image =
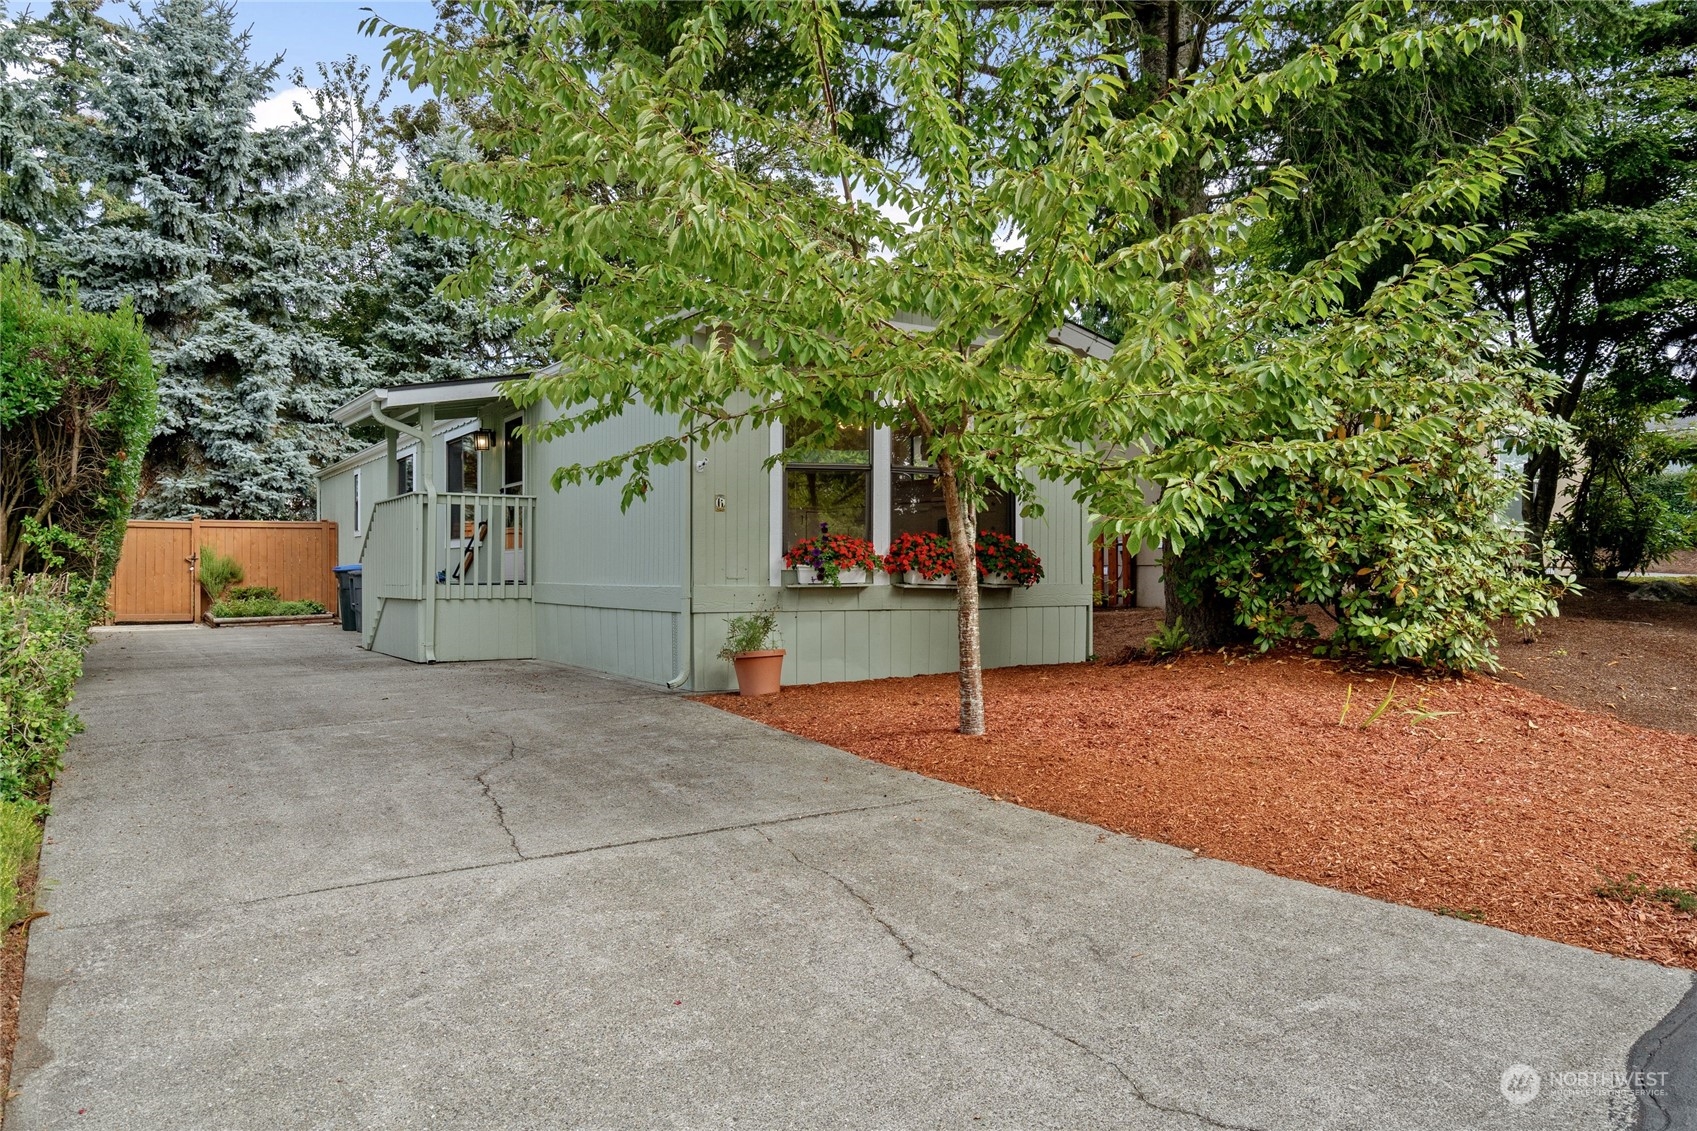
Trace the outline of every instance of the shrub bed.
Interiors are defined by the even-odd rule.
[[[321,615],[327,612],[326,607],[319,602],[308,600],[279,600],[274,595],[269,597],[230,597],[216,603],[211,608],[211,615],[218,619],[309,615]]]

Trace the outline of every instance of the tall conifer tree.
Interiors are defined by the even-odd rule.
[[[64,76],[85,127],[75,132],[68,156],[88,194],[82,209],[46,229],[37,246],[36,269],[45,282],[68,277],[91,309],[114,309],[130,297],[152,337],[159,373],[160,423],[148,454],[141,513],[252,518],[301,517],[310,510],[313,467],[344,452],[349,442],[327,412],[367,383],[363,361],[317,325],[339,298],[337,259],[302,239],[300,219],[320,195],[329,152],[328,134],[306,121],[278,128],[253,129],[253,107],[269,93],[279,64],[248,59],[249,36],[234,27],[232,7],[212,0],[165,0],[148,10],[135,9],[132,25],[101,25],[85,77]],[[68,42],[88,40],[90,12],[60,4],[46,20],[46,33]]]

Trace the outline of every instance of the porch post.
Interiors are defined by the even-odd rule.
[[[386,480],[388,486],[386,497],[393,497],[399,494],[399,479],[397,462],[398,452],[398,433],[392,428],[385,427],[388,472]]]
[[[435,663],[436,607],[435,556],[437,497],[434,438],[435,406],[427,404],[420,407],[419,421],[420,437],[416,471],[423,493],[423,536],[424,605],[422,623],[422,651],[426,663]]]

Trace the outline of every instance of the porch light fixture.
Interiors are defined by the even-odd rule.
[[[489,451],[495,446],[496,433],[492,430],[486,429],[478,429],[471,434],[474,449],[478,451]]]

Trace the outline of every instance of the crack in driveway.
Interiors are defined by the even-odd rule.
[[[501,766],[512,763],[516,759],[517,751],[516,740],[513,736],[497,731],[492,731],[496,736],[506,738],[509,744],[507,751],[474,776],[474,780],[480,785],[483,797],[488,801],[494,810],[497,822],[507,837],[513,853],[518,860],[529,859],[521,849],[514,831],[508,823],[504,807],[488,779],[488,775]]]
[[[916,948],[889,920],[879,913],[874,903],[845,879],[826,868],[808,861],[787,845],[777,842],[764,828],[756,827],[755,831],[772,847],[786,853],[799,867],[828,879],[857,903],[864,912],[902,950],[905,961],[941,985],[1000,1017],[1032,1027],[1069,1046],[1109,1069],[1129,1088],[1137,1100],[1147,1108],[1167,1114],[1192,1118],[1206,1126],[1224,1131],[1260,1131],[1254,1127],[1221,1121],[1197,1110],[1155,1101],[1116,1059],[1080,1039],[1042,1020],[1016,1011],[998,1003],[979,991],[952,979],[936,967],[922,960]]]

